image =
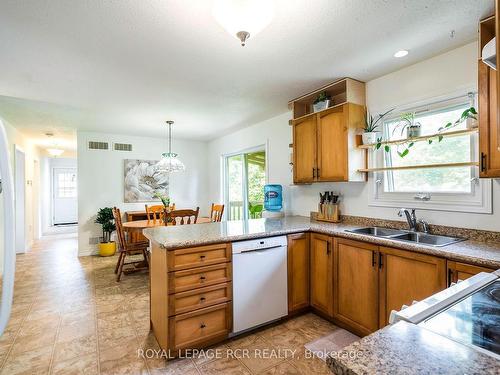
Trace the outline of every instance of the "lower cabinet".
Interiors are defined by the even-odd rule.
[[[487,272],[489,273],[495,271],[495,270],[483,267],[452,261],[447,261],[448,273],[448,286],[453,282],[454,283],[465,280],[481,272]]]
[[[310,236],[310,294],[310,305],[315,309],[329,317],[333,317],[333,255],[332,251],[333,247],[333,238],[329,236],[313,233]]]
[[[361,335],[366,335],[378,329],[379,321],[379,315],[378,305],[379,293],[378,282],[379,278],[378,259],[378,247],[367,243],[336,238],[334,254],[334,282],[335,288],[334,297],[334,318],[348,326]]]
[[[447,284],[446,279],[446,260],[441,258],[412,252],[403,250],[381,247],[380,252],[379,266],[380,272],[379,279],[380,291],[380,328],[388,324],[390,312],[393,310],[400,310],[403,304],[409,305],[414,301],[419,301],[428,297],[446,288]]]
[[[309,307],[310,303],[310,287],[309,283],[310,277],[310,260],[309,237],[309,233],[300,233],[298,234],[293,234],[288,236],[288,252],[287,256],[288,268],[288,310],[289,314],[296,312]]]

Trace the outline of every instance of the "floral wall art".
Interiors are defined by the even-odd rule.
[[[158,199],[152,196],[156,193],[163,195],[168,195],[169,181],[168,173],[161,173],[156,166],[157,161],[151,160],[125,159],[124,162],[124,199],[125,203],[158,201]]]

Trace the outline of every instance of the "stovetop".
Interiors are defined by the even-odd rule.
[[[500,356],[500,280],[497,280],[486,286],[443,311],[424,321],[420,325],[437,333],[462,343],[475,346]]]

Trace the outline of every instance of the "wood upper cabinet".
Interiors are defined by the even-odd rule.
[[[495,271],[495,270],[483,267],[452,261],[447,261],[448,273],[448,284],[449,286],[452,282],[457,283],[458,281],[462,281],[467,279],[481,272],[487,272],[489,273]]]
[[[377,330],[379,325],[379,291],[378,280],[379,276],[378,265],[378,247],[367,243],[335,238],[334,261],[335,288],[334,297],[334,318],[348,325],[360,335],[367,335]]]
[[[480,177],[487,178],[496,177],[500,177],[500,121],[498,120],[500,112],[500,107],[499,103],[500,97],[498,93],[500,86],[498,82],[499,69],[495,70],[486,65],[481,58],[482,48],[496,35],[496,17],[492,16],[481,21],[479,27],[479,48],[478,75],[478,97],[479,133],[480,155]],[[497,49],[500,47],[497,42]]]
[[[414,253],[409,251],[381,247],[379,260],[380,276],[380,310],[379,314],[380,320],[380,327],[387,325],[391,310],[400,310],[403,305],[410,305],[414,301],[419,301],[428,297],[446,288],[447,284],[446,279],[446,260],[432,256]]]
[[[347,181],[366,181],[366,176],[357,170],[366,167],[365,155],[363,151],[356,148],[356,134],[363,125],[364,106],[351,103],[347,103],[292,121],[293,129],[293,167],[294,183],[301,183]]]
[[[316,117],[309,117],[294,124],[293,127],[294,152],[293,150],[294,162],[293,175],[295,183],[309,183],[313,182],[315,178],[316,158],[316,143],[317,139],[316,132]]]
[[[298,234],[293,234],[288,236],[288,309],[289,313],[292,313],[308,307],[310,303],[309,292],[309,272],[310,268],[309,243],[309,233],[300,233]]]
[[[310,302],[311,306],[330,317],[333,317],[333,256],[332,252],[333,244],[333,238],[329,236],[314,233],[310,235],[310,284]]]

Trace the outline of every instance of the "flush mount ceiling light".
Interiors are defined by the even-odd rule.
[[[57,157],[63,154],[64,152],[64,150],[57,148],[49,148],[45,150],[53,157]]]
[[[400,50],[395,53],[394,52],[394,57],[399,58],[407,56],[409,52],[407,51],[409,50]]]
[[[212,14],[219,24],[227,31],[241,41],[241,45],[245,46],[246,42],[250,37],[254,37],[270,23],[273,17],[274,11],[273,0],[215,0]]]
[[[172,152],[172,126],[174,123],[174,121],[165,121],[168,126],[168,152],[162,154],[161,160],[156,164],[157,168],[160,173],[168,173],[184,171],[185,170],[185,166],[182,161],[178,159],[178,154]]]

